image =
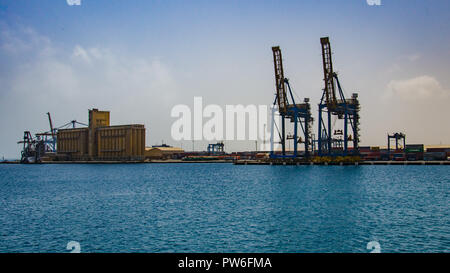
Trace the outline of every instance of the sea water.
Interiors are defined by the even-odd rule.
[[[382,252],[450,252],[450,166],[242,166],[214,163],[182,163],[178,164],[90,164],[0,165],[0,252],[69,252],[66,245],[72,241],[79,245],[81,252],[370,252],[366,244],[374,241]]]

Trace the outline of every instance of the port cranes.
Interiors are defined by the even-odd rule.
[[[274,110],[276,105],[281,118],[281,131],[277,128],[280,139],[281,149],[281,155],[275,153],[274,148],[274,139],[273,141],[275,122],[274,111],[272,113],[272,120],[271,149],[270,158],[295,158],[299,156],[298,149],[298,143],[304,143],[305,151],[304,157],[307,158],[310,156],[311,138],[311,127],[313,120],[310,110],[309,98],[305,98],[303,103],[296,104],[288,79],[284,77],[284,75],[281,50],[279,46],[274,46],[272,49],[274,61],[276,92],[276,97],[274,103]],[[292,123],[294,123],[294,134],[286,136],[286,120],[288,120]],[[290,140],[293,141],[293,152],[289,154],[286,153],[286,140]],[[299,124],[303,134],[303,139],[298,135],[299,128],[298,129]]]
[[[393,135],[388,134],[388,152],[390,149],[391,139],[394,139],[395,141],[395,149],[398,150],[399,148],[399,140],[403,140],[403,150],[406,146],[406,135],[404,133],[398,132],[398,133],[391,134]]]
[[[45,152],[43,142],[42,140],[35,138],[33,138],[29,130],[24,132],[23,140],[19,141],[18,144],[23,144],[23,148],[21,152],[21,158],[20,162],[23,163],[33,163],[38,162],[42,154]]]
[[[320,40],[322,48],[322,55],[324,78],[325,87],[319,104],[318,141],[318,156],[336,156],[359,155],[359,112],[360,108],[357,93],[353,93],[351,99],[346,99],[337,74],[333,70],[330,41],[328,37],[322,37]],[[337,130],[332,134],[332,117],[337,117],[337,119],[343,120],[343,130]],[[353,148],[351,152],[348,146],[348,142],[353,142]],[[353,138],[348,131],[349,124]]]
[[[209,155],[214,154],[220,154],[224,153],[224,143],[222,142],[218,142],[214,144],[208,144],[207,150]]]
[[[51,131],[36,134],[37,140],[41,140],[43,141],[44,149],[43,151],[52,152],[56,152],[56,137],[57,129],[53,127],[52,118],[51,120],[51,115],[48,111],[47,114],[49,122],[50,130]]]
[[[388,148],[387,146],[388,152],[388,158],[390,158],[391,152],[391,140],[395,140],[395,150],[398,150],[399,148],[399,141],[403,140],[403,144],[402,148],[405,149],[406,145],[406,136],[405,134],[401,132],[399,132],[392,134],[393,135],[388,134],[387,139]]]
[[[73,120],[59,127],[54,128],[50,113],[48,111],[47,115],[49,121],[50,131],[35,134],[34,139],[30,131],[24,131],[24,135],[22,140],[18,141],[18,144],[24,144],[21,153],[21,163],[35,163],[40,162],[42,157],[47,153],[56,153],[57,131],[60,129],[66,128],[71,125],[74,129],[77,124],[87,126],[86,124]]]

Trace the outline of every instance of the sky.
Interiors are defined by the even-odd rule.
[[[450,144],[450,76],[450,0],[381,0],[381,5],[368,5],[366,0],[333,1],[329,0],[293,1],[242,1],[81,0],[79,5],[69,5],[67,0],[13,1],[0,0],[0,158],[19,158],[20,146],[16,144],[26,129],[34,133],[50,130],[46,114],[50,112],[56,127],[74,119],[87,124],[89,108],[111,111],[111,124],[145,124],[147,146],[164,143],[191,150],[191,141],[178,142],[171,138],[171,127],[177,118],[171,117],[171,109],[180,103],[193,107],[194,97],[203,97],[203,105],[272,105],[275,89],[271,46],[281,46],[285,74],[298,98],[310,97],[313,116],[317,117],[318,104],[322,95],[323,83],[320,37],[329,36],[333,55],[333,65],[347,96],[358,91],[361,107],[361,146],[386,146],[387,133],[406,132],[407,143]],[[254,150],[254,141],[227,141],[225,151]],[[208,142],[200,140],[194,144],[196,150],[205,150]],[[317,118],[313,128],[317,134]]]

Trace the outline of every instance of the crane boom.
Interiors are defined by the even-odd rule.
[[[333,108],[337,102],[335,88],[334,75],[332,63],[331,50],[330,42],[328,37],[323,37],[319,40],[321,41],[322,49],[323,65],[324,75],[325,87],[326,103],[328,108]]]
[[[49,121],[51,132],[52,138],[54,138],[54,130],[53,128],[51,116],[49,112],[47,113],[49,120]]]
[[[287,98],[287,94],[284,82],[285,81],[283,69],[282,60],[281,50],[279,46],[272,47],[272,48],[274,60],[275,78],[276,88],[277,91],[276,96],[278,104],[279,112],[283,115],[287,113],[287,105],[288,103]]]

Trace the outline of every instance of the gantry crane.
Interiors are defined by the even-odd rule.
[[[333,70],[330,41],[328,37],[322,37],[321,39],[324,79],[325,86],[319,106],[318,143],[318,154],[321,156],[326,155],[331,156],[338,155],[343,156],[359,154],[359,112],[360,108],[357,93],[353,93],[351,99],[346,99],[342,89],[337,75]],[[343,120],[343,130],[335,130],[334,135],[332,131],[332,116],[337,116],[337,118]],[[347,142],[353,142],[353,149],[351,153]],[[348,134],[348,126],[350,125],[353,136]],[[327,114],[327,123],[325,123],[323,114]],[[337,84],[338,97],[336,93],[336,86]],[[336,136],[343,136],[341,138]]]
[[[276,97],[274,102],[274,106],[277,106],[281,119],[281,132],[277,128],[280,139],[281,149],[281,155],[275,154],[273,142],[274,130],[275,124],[273,111],[272,118],[271,158],[294,158],[299,156],[298,151],[298,143],[304,143],[305,151],[304,157],[310,157],[311,137],[311,126],[313,121],[310,110],[309,98],[305,98],[304,103],[296,104],[294,98],[288,79],[284,77],[281,50],[279,46],[274,47],[272,47],[274,62],[275,75],[276,93]],[[294,123],[294,135],[286,136],[286,119]],[[288,139],[293,141],[293,153],[288,155],[286,152],[286,140]],[[301,127],[304,138],[298,137],[298,124]],[[287,90],[290,93],[288,98]],[[291,101],[288,100],[290,96]]]
[[[57,149],[56,145],[57,141],[57,131],[60,129],[66,128],[71,125],[74,129],[77,123],[78,125],[89,126],[85,124],[74,120],[54,129],[50,113],[47,113],[48,116],[50,131],[35,134],[35,139],[29,131],[24,131],[24,136],[22,140],[18,141],[18,144],[23,144],[23,148],[21,152],[21,163],[36,163],[40,162],[42,157],[49,153],[56,153]]]
[[[389,133],[387,138],[388,142],[388,157],[390,160],[391,148],[391,139],[394,139],[395,141],[395,150],[398,150],[399,148],[399,140],[403,140],[402,150],[403,149],[405,149],[406,145],[406,136],[404,133],[399,132],[391,135]]]
[[[224,143],[222,142],[218,142],[214,144],[208,144],[207,151],[208,151],[208,155],[221,154],[225,153],[224,152]]]
[[[56,153],[56,129],[53,128],[50,112],[47,113],[50,127],[50,132],[39,133],[35,134],[35,138],[34,139],[29,131],[25,131],[24,134],[23,140],[19,141],[18,144],[23,144],[23,148],[21,152],[21,163],[36,163],[40,162],[42,157],[47,153]]]
[[[41,156],[44,152],[44,148],[43,141],[41,140],[34,139],[29,131],[25,131],[24,133],[23,140],[19,141],[18,144],[23,144],[23,148],[21,152],[21,163],[32,163],[39,162]]]

